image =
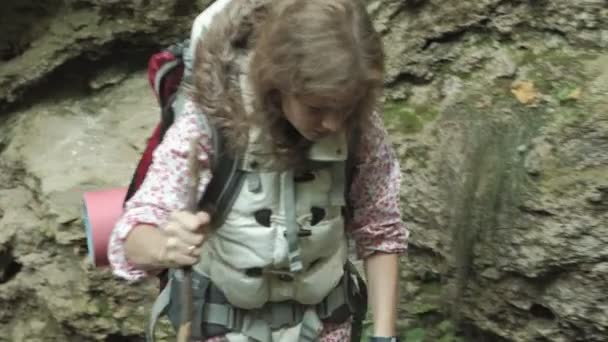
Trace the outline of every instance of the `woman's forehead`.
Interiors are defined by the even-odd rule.
[[[334,91],[328,91],[321,93],[308,93],[297,96],[298,100],[304,104],[310,106],[318,107],[341,108],[346,108],[351,107],[358,102],[361,95],[361,91],[351,91],[338,90]]]

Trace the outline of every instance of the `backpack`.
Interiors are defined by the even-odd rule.
[[[186,66],[186,56],[188,52],[189,40],[185,40],[169,46],[149,58],[147,71],[148,81],[160,108],[160,119],[147,141],[146,146],[135,169],[124,198],[123,205],[133,196],[140,187],[144,180],[152,162],[154,152],[163,139],[165,134],[180,113],[181,108],[178,102],[178,90],[183,79]],[[212,179],[198,204],[198,208],[212,214],[211,225],[219,226],[228,212],[235,197],[230,195],[237,194],[243,179],[243,173],[236,167],[237,159],[226,153],[221,153],[223,146],[223,135],[208,120],[204,120],[211,130],[213,150],[218,159],[212,161]],[[161,291],[167,283],[168,269],[158,275]]]
[[[166,132],[173,123],[177,115],[181,114],[181,108],[178,97],[178,90],[183,79],[186,66],[186,54],[188,53],[189,39],[181,42],[174,44],[151,56],[148,63],[148,81],[158,102],[161,111],[160,120],[148,140],[144,151],[138,163],[127,190],[124,200],[123,205],[132,197],[142,184],[144,180],[152,161],[154,151],[162,141]],[[199,209],[212,213],[212,225],[219,226],[230,208],[233,198],[230,194],[236,193],[242,182],[242,172],[236,169],[237,159],[227,153],[222,153],[224,136],[204,117],[203,122],[211,129],[213,150],[218,158],[212,161],[212,179],[198,205]]]
[[[148,62],[147,76],[149,84],[158,102],[160,109],[160,119],[147,141],[146,146],[135,169],[123,201],[123,206],[135,193],[139,189],[145,178],[151,164],[154,151],[162,141],[165,134],[179,114],[178,91],[186,69],[189,40],[184,40],[168,47],[151,56]],[[212,178],[198,204],[199,209],[210,212],[212,226],[219,227],[229,211],[244,178],[244,174],[237,166],[237,159],[227,153],[222,153],[224,137],[207,119],[203,119],[211,130],[213,148],[216,159],[212,161]],[[356,275],[359,280],[359,296],[353,304],[357,308],[353,322],[353,341],[358,341],[361,333],[361,326],[367,311],[367,293],[363,279],[352,268],[351,273]],[[359,132],[355,132],[349,144],[349,153],[346,165],[346,180],[345,195],[347,199],[354,171],[352,152],[358,142]],[[168,282],[168,269],[158,275],[160,282],[160,291],[164,289]],[[344,214],[347,220],[351,217],[352,213],[347,200]]]

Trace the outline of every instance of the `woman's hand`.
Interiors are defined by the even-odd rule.
[[[210,216],[205,211],[194,214],[184,211],[177,211],[172,213],[164,226],[160,229],[152,225],[140,224],[133,228],[125,239],[125,253],[129,262],[144,270],[157,270],[192,265],[198,262],[201,250],[210,222]]]
[[[189,266],[198,262],[200,255],[202,245],[205,240],[205,235],[210,219],[208,214],[204,212],[193,214],[186,211],[177,211],[172,213],[167,223],[162,230],[166,238],[164,245],[160,248],[158,260],[161,265],[168,267],[174,267]]]

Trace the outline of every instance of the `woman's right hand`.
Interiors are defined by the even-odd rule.
[[[176,267],[189,266],[197,263],[199,259],[201,251],[201,247],[204,241],[210,220],[209,215],[205,212],[200,212],[193,214],[186,211],[176,211],[171,214],[162,231],[165,236],[164,243],[160,250],[158,258],[159,262],[166,267]]]

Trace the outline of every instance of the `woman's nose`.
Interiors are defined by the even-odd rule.
[[[341,116],[337,114],[333,113],[325,116],[322,122],[323,129],[331,133],[335,133],[339,130],[342,123]]]

